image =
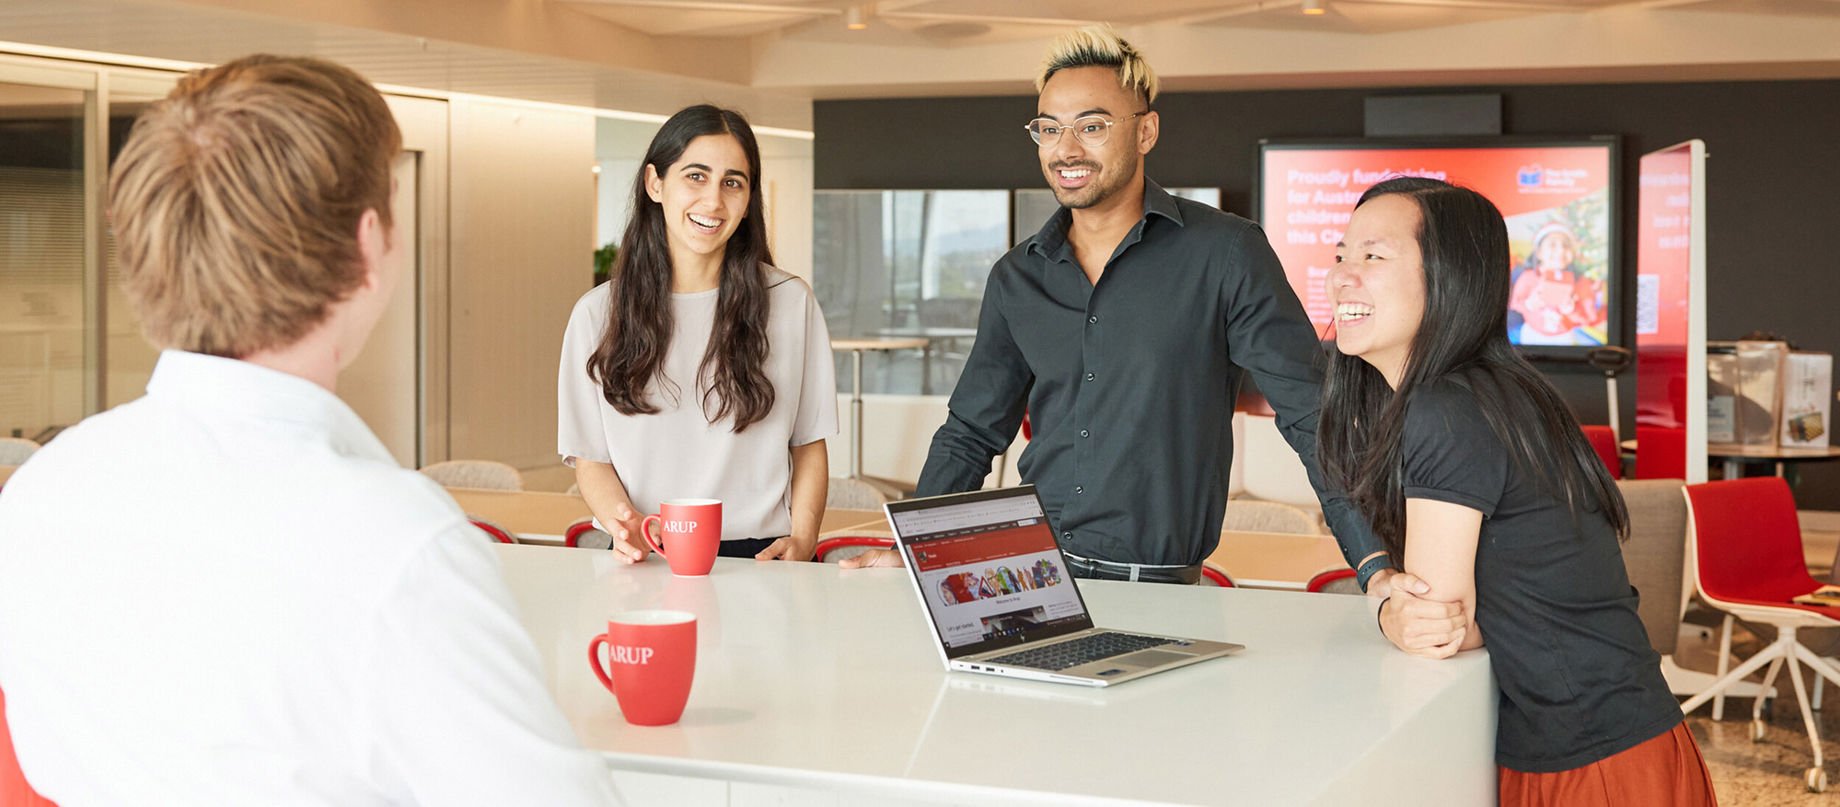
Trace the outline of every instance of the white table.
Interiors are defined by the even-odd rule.
[[[1239,655],[1101,690],[944,672],[903,569],[842,570],[833,565],[720,559],[708,578],[673,578],[659,560],[625,568],[604,553],[509,545],[496,547],[525,621],[543,654],[549,684],[584,743],[605,755],[630,804],[892,803],[1039,804],[1139,802],[1270,805],[1371,803],[1385,793],[1408,793],[1424,804],[1492,804],[1496,777],[1492,756],[1496,700],[1485,651],[1439,662],[1409,657],[1391,648],[1374,629],[1374,602],[1364,597],[1087,581],[1079,585],[1101,625],[1240,642],[1249,648]],[[587,667],[585,648],[614,611],[652,606],[691,610],[699,615],[699,666],[687,710],[680,724],[655,728],[630,727]]]

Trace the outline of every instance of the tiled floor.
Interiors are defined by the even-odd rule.
[[[1840,806],[1840,690],[1828,686],[1824,699],[1824,710],[1815,713],[1823,748],[1830,789],[1824,794],[1809,793],[1803,785],[1803,772],[1813,763],[1808,740],[1786,673],[1779,674],[1778,698],[1766,714],[1767,732],[1761,743],[1750,741],[1751,699],[1743,698],[1728,699],[1722,721],[1711,719],[1711,705],[1702,707],[1687,719],[1702,749],[1713,777],[1721,804],[1727,807],[1764,807],[1813,805]],[[1804,536],[1809,567],[1817,577],[1826,578],[1840,542],[1840,533],[1807,531]],[[1742,633],[1734,642],[1734,655],[1743,659],[1762,645],[1754,638]],[[1716,644],[1710,648],[1682,648],[1677,654],[1685,665],[1698,666],[1688,659],[1696,652],[1710,659],[1716,658]],[[1699,621],[1717,621],[1713,615]]]

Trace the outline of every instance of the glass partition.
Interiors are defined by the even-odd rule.
[[[919,337],[929,341],[926,349],[867,353],[863,393],[947,395],[955,384],[976,333],[979,308],[990,268],[1008,250],[1010,200],[1008,191],[817,191],[814,200],[814,286],[834,338]],[[838,355],[839,378],[849,383],[849,355]]]
[[[0,435],[25,437],[42,441],[84,416],[87,376],[86,318],[92,309],[86,302],[87,233],[86,120],[93,94],[82,89],[0,81]]]

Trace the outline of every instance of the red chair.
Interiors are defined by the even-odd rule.
[[[0,690],[0,804],[9,807],[56,807],[55,803],[40,796],[27,782],[16,757],[5,718],[5,693]]]
[[[1804,782],[1811,791],[1824,792],[1826,784],[1821,743],[1800,667],[1806,663],[1817,676],[1840,684],[1840,668],[1805,647],[1796,637],[1799,629],[1840,627],[1840,607],[1796,604],[1792,599],[1823,587],[1807,570],[1794,498],[1785,480],[1777,477],[1759,477],[1686,486],[1690,573],[1701,600],[1728,614],[1727,627],[1732,617],[1777,628],[1777,639],[1736,667],[1681,705],[1688,714],[1768,663],[1762,689],[1769,690],[1785,661],[1812,747],[1813,765],[1805,771]],[[1764,698],[1754,698],[1752,740],[1761,741],[1766,726],[1761,716]]]
[[[1210,562],[1203,562],[1201,585],[1208,585],[1220,587],[1237,587],[1235,583],[1224,569]]]
[[[512,544],[519,543],[511,532],[484,518],[469,515],[469,520],[474,526],[482,531],[499,543]]]
[[[1343,581],[1354,581],[1357,576],[1356,570],[1348,568],[1341,568],[1327,571],[1317,574],[1308,581],[1306,588],[1307,592],[1318,593],[1327,591],[1331,585]],[[1353,592],[1337,591],[1331,593],[1361,593],[1356,580]],[[1336,588],[1340,589],[1345,588],[1345,584]]]
[[[812,560],[819,563],[828,562],[830,556],[843,550],[855,549],[860,551],[838,554],[837,561],[870,549],[894,549],[895,541],[890,538],[863,536],[840,536],[821,540],[816,545]]]
[[[1615,433],[1609,426],[1591,425],[1582,425],[1581,428],[1591,445],[1605,465],[1613,479],[1622,479],[1620,446],[1618,446]]]
[[[565,535],[565,545],[571,547],[597,549],[611,549],[613,539],[610,534],[595,527],[591,518],[581,520],[571,524],[567,529]]]
[[[1686,475],[1686,441],[1684,428],[1651,427],[1638,425],[1636,430],[1637,448],[1634,476],[1638,479],[1684,479]]]

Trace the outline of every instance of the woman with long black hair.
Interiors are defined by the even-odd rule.
[[[631,213],[609,281],[581,297],[571,315],[562,347],[559,380],[559,448],[596,520],[615,537],[613,548],[628,563],[643,560],[648,552],[639,522],[668,498],[714,498],[723,501],[722,556],[807,560],[815,545],[829,481],[825,439],[837,430],[835,381],[827,327],[807,283],[772,266],[760,191],[761,161],[753,132],[740,113],[701,104],[681,110],[664,123],[650,144],[634,184]]]
[[[1349,492],[1403,568],[1393,600],[1410,576],[1430,584],[1426,598],[1462,603],[1464,619],[1456,631],[1431,639],[1400,630],[1398,601],[1381,604],[1382,631],[1404,650],[1436,658],[1487,644],[1500,693],[1496,752],[1503,805],[1698,805],[1715,803],[1709,774],[1640,622],[1620,551],[1629,521],[1620,494],[1557,392],[1508,343],[1509,245],[1498,208],[1473,191],[1426,178],[1395,178],[1376,185],[1359,199],[1328,279],[1337,351],[1332,351],[1319,430],[1319,451],[1325,473]]]

